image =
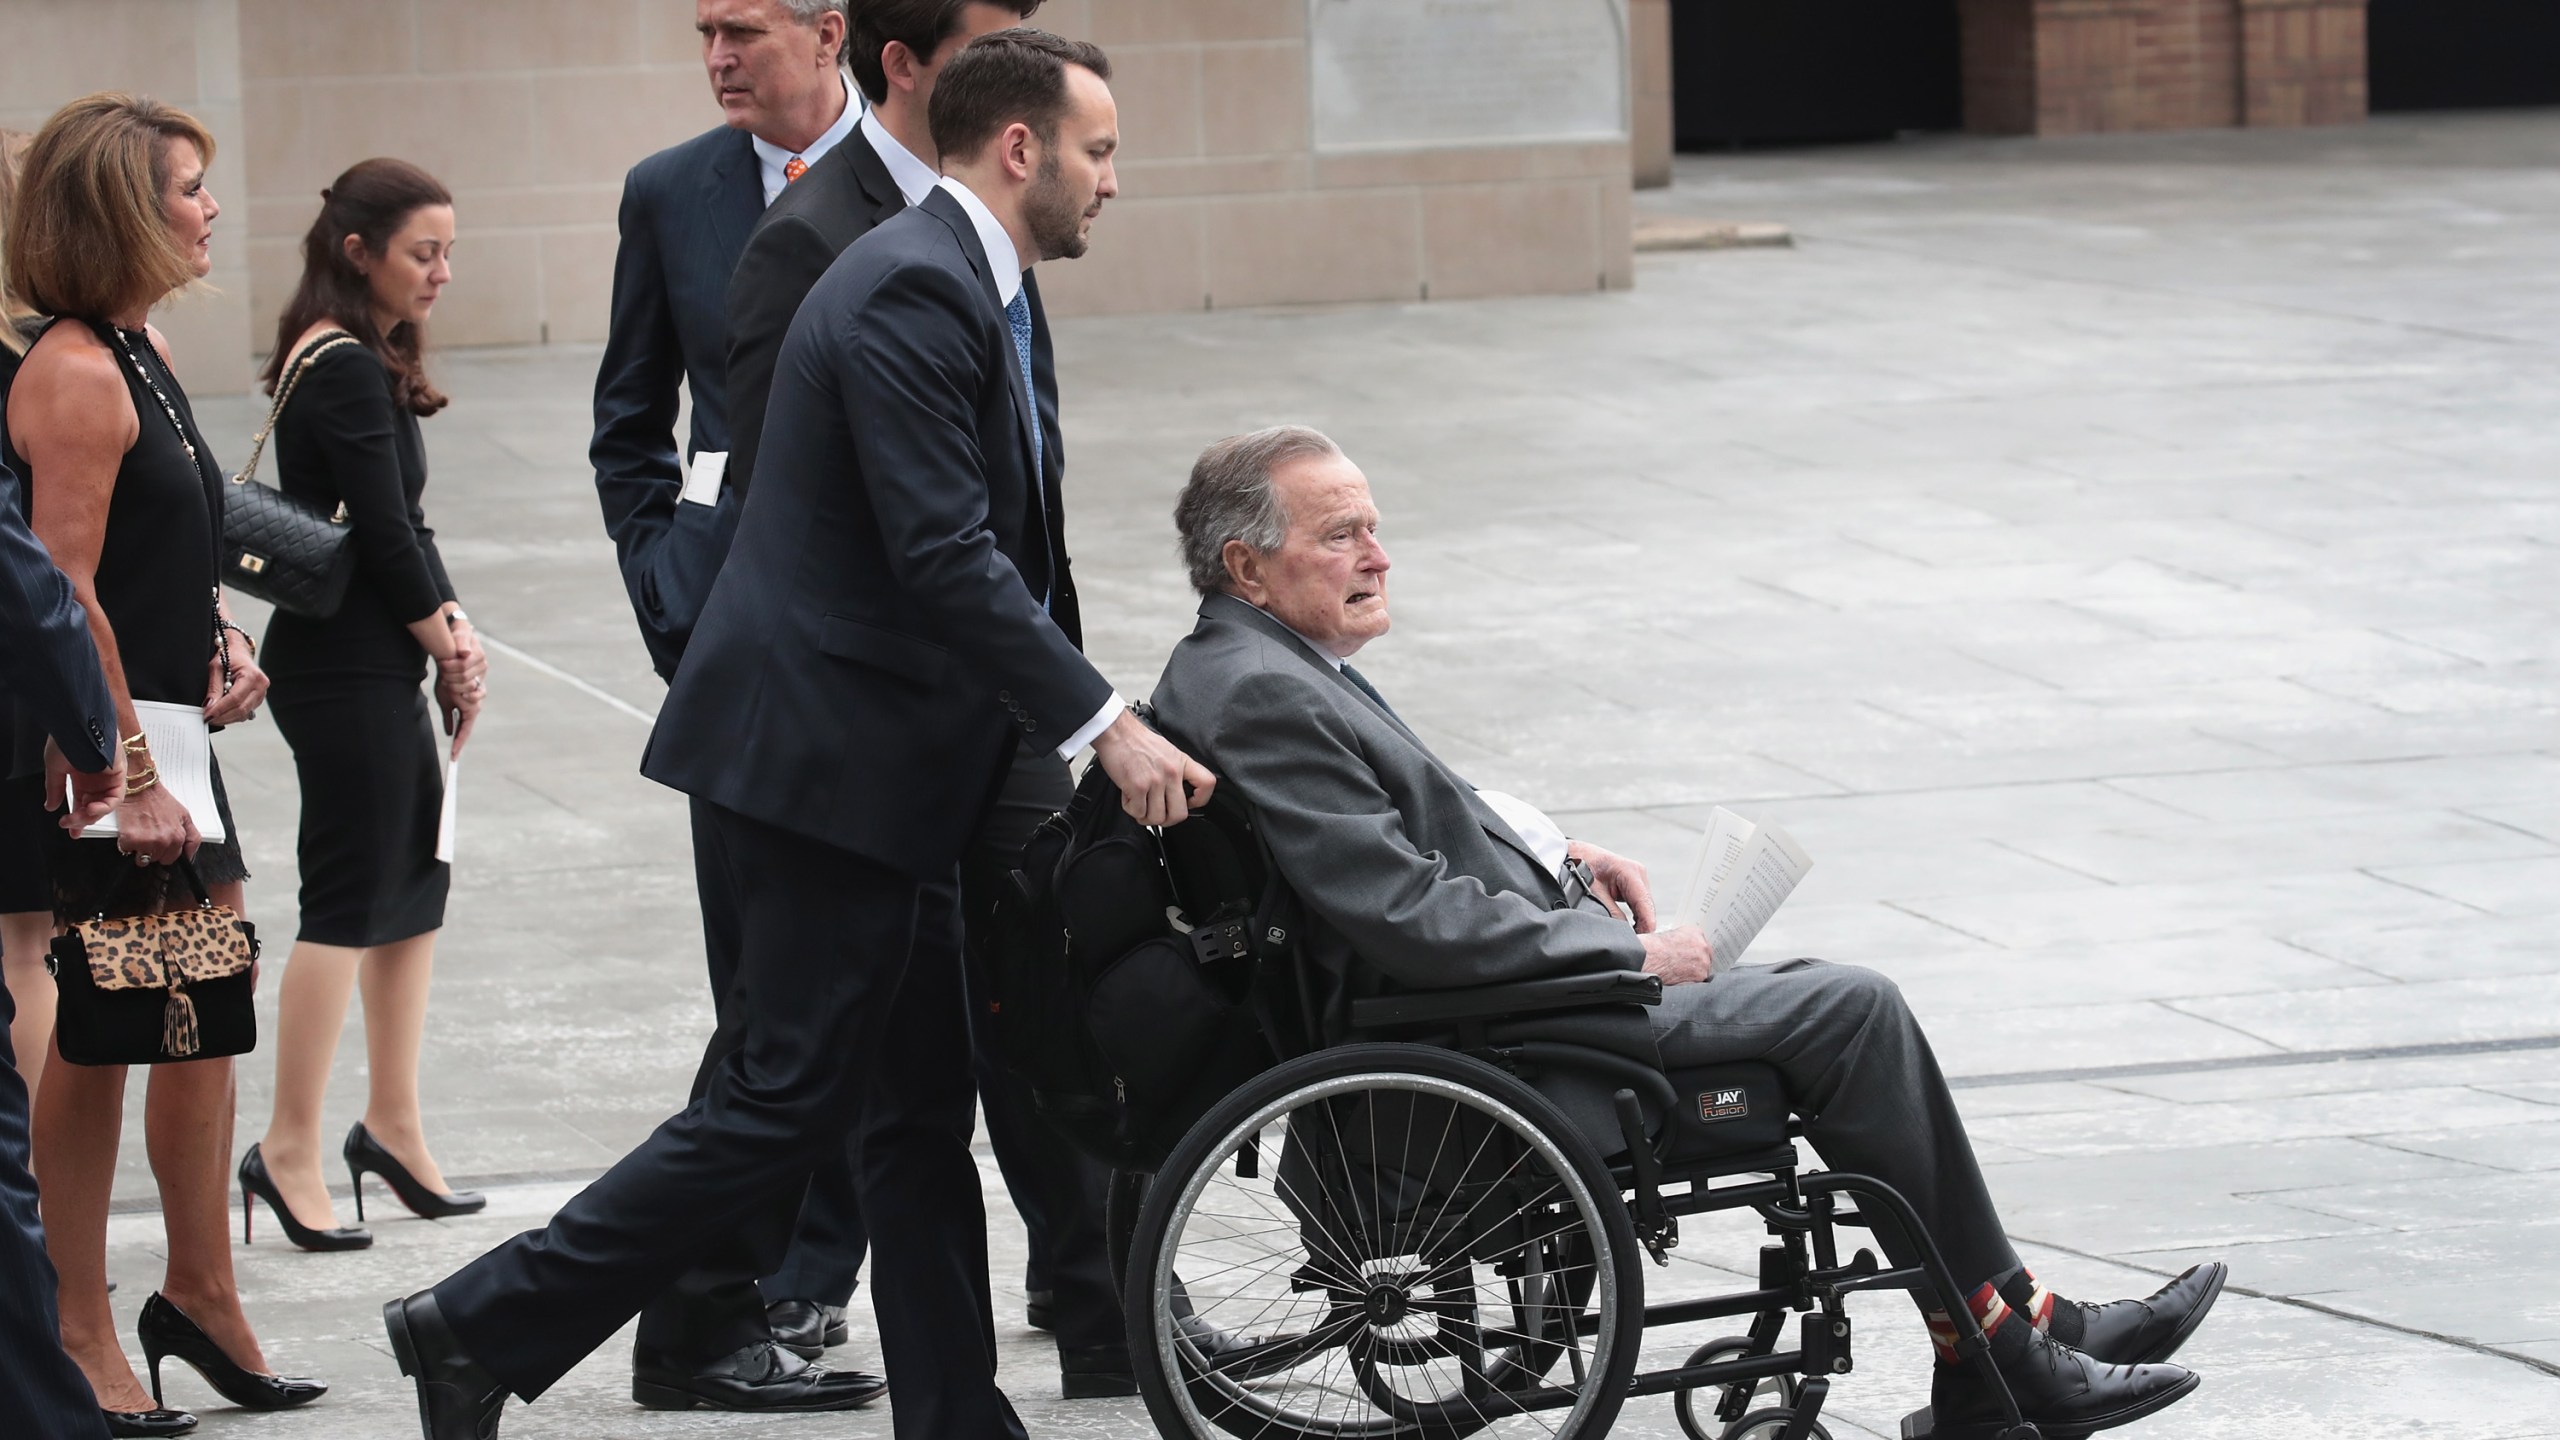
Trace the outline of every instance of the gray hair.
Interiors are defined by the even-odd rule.
[[[1287,536],[1288,518],[1271,482],[1272,473],[1287,461],[1310,456],[1341,455],[1338,445],[1323,433],[1301,425],[1281,425],[1223,439],[1209,446],[1199,457],[1173,512],[1181,550],[1193,589],[1203,597],[1227,592],[1228,582],[1223,556],[1228,541],[1241,541],[1262,555],[1278,549]]]
[[[778,0],[779,5],[797,22],[804,25],[815,25],[824,14],[832,12],[845,16],[850,24],[849,6],[852,0]]]

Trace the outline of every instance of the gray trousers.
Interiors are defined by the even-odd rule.
[[[1651,1018],[1664,1062],[1672,1068],[1751,1060],[1773,1065],[1806,1124],[1807,1137],[1828,1167],[1882,1179],[1910,1201],[1958,1281],[1969,1290],[2020,1266],[1992,1204],[1958,1112],[1926,1037],[1892,980],[1874,971],[1809,958],[1721,971],[1709,982],[1668,987]],[[1875,1236],[1898,1266],[1917,1261],[1898,1228],[1879,1224]]]

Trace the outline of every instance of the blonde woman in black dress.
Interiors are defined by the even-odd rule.
[[[343,607],[325,619],[279,611],[268,629],[263,656],[274,685],[270,708],[295,757],[301,793],[301,927],[280,987],[274,1108],[266,1133],[239,1166],[244,1205],[261,1198],[294,1243],[314,1251],[364,1248],[370,1232],[338,1226],[323,1171],[322,1103],[352,988],[363,989],[369,1083],[366,1110],[340,1147],[361,1203],[366,1175],[378,1175],[409,1210],[433,1218],[481,1209],[480,1196],[450,1193],[426,1143],[419,1096],[419,1063],[435,943],[444,917],[449,867],[435,858],[446,757],[460,754],[483,702],[485,661],[438,553],[420,502],[427,476],[419,421],[447,404],[422,370],[423,327],[450,276],[455,223],[450,194],[423,170],[397,159],[358,163],[323,192],[322,210],[304,239],[302,281],[280,319],[268,389],[292,384],[272,437],[281,488],[324,509],[344,505],[358,559]],[[432,668],[435,716],[420,688]]]
[[[217,204],[204,183],[213,140],[195,119],[145,98],[100,94],[72,103],[49,120],[28,150],[6,243],[11,287],[34,308],[57,317],[28,353],[9,395],[5,419],[12,444],[27,463],[34,530],[86,609],[123,731],[129,776],[115,839],[75,840],[57,831],[52,864],[58,916],[147,913],[194,901],[169,867],[190,853],[215,902],[246,913],[237,828],[221,844],[202,844],[192,816],[162,785],[133,711],[136,700],[201,707],[209,727],[252,719],[268,687],[215,586],[220,474],[147,313],[157,303],[208,274]],[[241,1304],[230,1259],[226,1204],[235,1087],[229,1057],[152,1066],[144,1135],[168,1239],[165,1280],[142,1308],[138,1329],[154,1384],[146,1391],[117,1342],[104,1272],[107,1218],[122,1125],[126,1067],[67,1064],[55,1047],[38,1097],[33,1137],[48,1252],[58,1273],[62,1343],[89,1380],[114,1435],[166,1435],[193,1429],[192,1415],[160,1406],[163,1356],[185,1361],[232,1404],[275,1410],[309,1403],[325,1386],[271,1374]],[[214,806],[227,813],[215,767]]]

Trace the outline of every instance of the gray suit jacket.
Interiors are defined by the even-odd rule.
[[[1244,601],[1217,595],[1200,604],[1198,627],[1175,648],[1153,698],[1162,723],[1253,807],[1279,869],[1309,913],[1304,931],[1310,958],[1349,981],[1352,994],[1478,986],[1573,973],[1642,968],[1643,946],[1629,925],[1591,910],[1569,908],[1560,884],[1493,810],[1410,731],[1277,621]]]

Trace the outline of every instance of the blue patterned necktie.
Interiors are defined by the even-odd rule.
[[[1042,539],[1052,572],[1056,563],[1055,547],[1049,543],[1044,471],[1044,443],[1032,360],[1033,326],[1026,287],[1018,291],[1006,309],[1019,365],[1025,400],[1029,408],[1033,455],[1032,483],[1035,509],[1040,517]],[[1049,593],[1043,595],[1043,611],[1050,609],[1054,598],[1054,582],[1052,578]]]

